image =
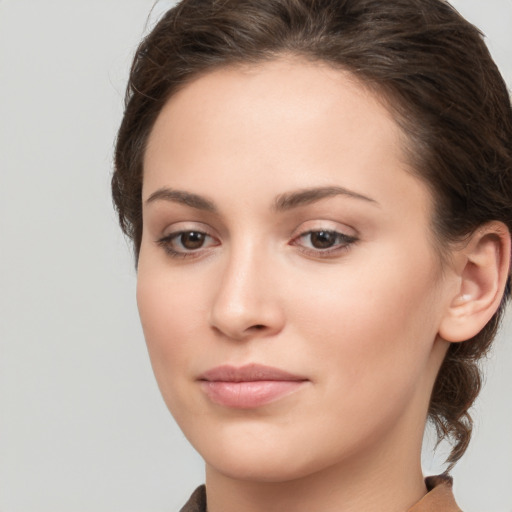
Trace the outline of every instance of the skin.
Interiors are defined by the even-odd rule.
[[[410,172],[402,149],[403,135],[382,102],[348,74],[318,63],[282,58],[259,66],[227,68],[211,72],[190,83],[168,101],[160,114],[150,136],[144,164],[143,201],[144,226],[138,271],[137,301],[151,361],[165,402],[188,439],[205,459],[209,512],[254,511],[405,511],[426,493],[420,463],[421,443],[431,389],[448,345],[438,333],[460,288],[460,270],[442,266],[434,246],[431,226],[432,198],[425,185]],[[239,366],[250,363],[266,364],[302,376],[307,380],[297,391],[263,407],[239,409],[214,404],[203,391],[197,378],[206,370],[224,364]],[[299,191],[322,187],[340,187],[367,198],[340,193],[283,209],[275,209],[276,201]],[[315,248],[312,231],[328,230],[344,234],[329,250]],[[179,232],[205,232],[204,244],[193,250],[183,245]],[[201,196],[215,212],[200,207],[175,191]]]

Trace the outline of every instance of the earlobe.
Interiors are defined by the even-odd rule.
[[[463,248],[457,251],[455,257],[458,263],[458,272],[459,284],[439,328],[439,335],[448,342],[460,342],[472,338],[486,325],[499,307],[510,271],[511,247],[511,236],[506,226],[502,222],[493,221],[482,226],[473,233]]]

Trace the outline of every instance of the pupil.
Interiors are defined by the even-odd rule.
[[[331,247],[334,243],[336,238],[334,233],[326,231],[318,231],[320,232],[315,232],[311,234],[311,242],[314,247],[319,249],[323,249]]]
[[[199,248],[203,245],[204,241],[204,234],[199,232],[190,232],[181,234],[181,242],[183,246],[187,249],[193,250]]]

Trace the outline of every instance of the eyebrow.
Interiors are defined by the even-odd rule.
[[[273,206],[273,210],[277,212],[283,212],[319,201],[323,199],[340,195],[368,202],[380,206],[376,200],[345,188],[337,186],[327,186],[314,188],[304,189],[279,195],[275,200]],[[206,211],[212,213],[218,213],[218,209],[213,201],[203,196],[188,192],[164,187],[159,189],[152,193],[146,201],[147,204],[160,200],[179,203],[196,209]]]
[[[340,195],[365,201],[380,206],[380,205],[376,200],[345,188],[337,186],[326,186],[328,187],[323,187],[300,190],[295,192],[287,193],[278,196],[275,201],[273,209],[278,212],[285,211],[313,203],[323,199]]]
[[[217,213],[217,208],[214,203],[214,202],[202,196],[189,192],[167,188],[160,188],[150,195],[146,202],[146,204],[161,200],[179,203],[196,209],[206,211],[212,213]]]

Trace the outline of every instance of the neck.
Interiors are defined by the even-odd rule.
[[[375,448],[362,457],[360,451],[356,461],[346,460],[341,463],[295,479],[282,482],[269,482],[241,480],[220,473],[207,464],[206,479],[208,503],[208,512],[279,512],[286,510],[297,512],[346,512],[405,512],[424,496],[426,491],[420,464],[421,439],[411,439],[410,430],[408,435],[398,436],[390,446]],[[396,450],[396,442],[405,449]],[[417,445],[416,449],[411,449],[411,443]]]

